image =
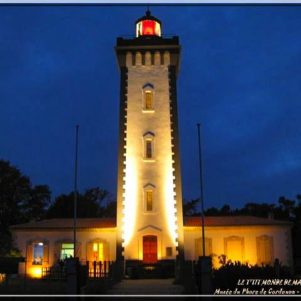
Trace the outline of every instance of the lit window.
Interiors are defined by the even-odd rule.
[[[273,248],[273,238],[269,236],[265,235],[261,236],[256,238],[257,250],[257,262],[259,265],[266,264],[272,264],[274,259]]]
[[[146,132],[143,136],[143,159],[150,162],[154,162],[154,139],[155,135],[151,132]]]
[[[96,261],[104,261],[104,244],[101,242],[94,242],[93,245],[93,259]]]
[[[36,242],[38,243],[33,243],[33,264],[38,265],[42,265],[43,263],[44,250],[44,246],[43,242]]]
[[[60,259],[62,260],[66,260],[64,259],[68,258],[74,257],[74,244],[72,243],[62,243],[61,250]]]
[[[150,83],[147,83],[143,85],[142,90],[142,108],[144,113],[154,113],[154,85]]]
[[[153,191],[151,190],[147,190],[146,193],[146,211],[152,211],[153,209]]]
[[[155,187],[153,184],[149,183],[147,183],[143,188],[143,209],[145,213],[154,213],[156,208],[155,207],[154,199]]]
[[[153,92],[149,90],[145,90],[147,91],[144,91],[145,104],[144,109],[147,110],[153,110]]]

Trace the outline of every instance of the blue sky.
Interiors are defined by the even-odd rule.
[[[163,35],[179,35],[182,48],[181,66],[178,81],[178,97],[183,187],[184,198],[189,199],[199,196],[199,189],[196,122],[203,125],[203,139],[205,206],[220,206],[226,203],[238,208],[247,202],[276,202],[281,194],[292,198],[300,192],[301,158],[301,72],[301,6],[153,6],[150,11],[163,22]],[[73,190],[73,173],[75,124],[80,123],[79,172],[79,186],[81,190],[99,185],[115,194],[117,174],[119,87],[119,73],[114,51],[117,36],[134,36],[134,22],[145,13],[145,6],[9,6],[1,5],[0,12],[0,158],[8,160],[29,176],[34,184],[49,184],[53,196]]]

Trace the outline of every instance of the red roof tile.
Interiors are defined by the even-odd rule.
[[[205,216],[205,226],[222,226],[265,225],[291,225],[291,222],[266,218],[257,217],[251,216]],[[40,230],[49,229],[47,230],[62,229],[73,229],[73,219],[69,218],[70,219],[57,218],[59,219],[51,219],[33,222],[11,226],[12,231],[13,230],[23,229],[32,230],[36,229]],[[116,218],[77,218],[77,228],[80,229],[105,228],[116,228]],[[201,216],[185,216],[184,219],[184,226],[189,227],[201,227]]]
[[[204,221],[206,226],[227,226],[250,225],[289,225],[292,223],[288,221],[277,220],[268,218],[264,218],[252,216],[206,216]],[[200,227],[201,225],[201,217],[199,216],[188,216],[184,217],[184,226],[189,227]]]
[[[68,229],[73,228],[73,219],[69,218],[59,218],[57,219],[51,219],[32,222],[12,226],[11,229],[15,230],[18,229]],[[94,228],[112,228],[116,227],[116,218],[77,218],[77,229]]]

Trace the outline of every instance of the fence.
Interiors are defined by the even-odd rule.
[[[96,262],[98,261],[94,261],[90,262],[88,261],[87,260],[86,265],[88,268],[88,277],[91,278],[111,278],[112,272],[113,261],[103,261]]]
[[[114,262],[110,261],[87,261],[86,266],[82,266],[81,270],[81,274],[82,273],[86,274],[86,277],[89,278],[97,279],[112,278],[114,273]],[[42,270],[42,279],[57,280],[66,280],[67,275],[66,270],[66,266],[64,265],[54,265],[56,266],[48,267],[43,267]]]
[[[66,271],[65,267],[58,267],[54,266],[52,267],[43,267],[42,270],[42,279],[57,280],[66,280]]]

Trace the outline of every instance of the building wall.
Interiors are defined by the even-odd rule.
[[[46,231],[38,230],[23,230],[21,231],[14,231],[14,240],[17,248],[21,251],[22,255],[27,258],[27,274],[34,274],[36,270],[41,271],[41,267],[49,267],[58,262],[60,254],[59,253],[58,245],[62,243],[73,243],[73,231],[63,230]],[[88,260],[92,260],[87,253],[88,244],[92,242],[102,242],[106,244],[106,256],[105,260],[110,261],[115,261],[116,257],[116,228],[112,228],[108,229],[97,229],[77,230],[77,241],[78,247],[76,252],[82,264]],[[32,252],[32,242],[43,242],[47,247],[47,259],[43,261],[43,265],[41,266],[32,264],[33,259]],[[21,267],[20,273],[24,273],[25,265],[24,263]]]
[[[283,265],[293,267],[292,256],[291,233],[290,226],[284,226],[268,225],[266,226],[246,226],[206,227],[205,233],[207,253],[213,256],[213,266],[216,268],[220,266],[218,256],[225,255],[233,260],[241,261],[252,265],[259,264],[257,239],[260,237],[266,237],[272,240],[271,258],[273,259],[272,264],[277,257]],[[62,242],[67,243],[73,242],[73,232],[69,231],[55,230],[51,231],[33,230],[14,230],[14,239],[16,246],[21,252],[23,256],[27,258],[26,269],[28,275],[39,276],[42,267],[49,267],[54,265],[59,259],[57,245]],[[79,244],[77,255],[82,263],[92,260],[87,251],[88,245],[94,242],[103,242],[107,245],[105,261],[116,261],[116,256],[117,228],[111,228],[109,229],[94,229],[78,230],[77,235],[77,240]],[[147,227],[137,232],[133,238],[132,247],[135,251],[129,250],[127,259],[137,259],[135,254],[137,254],[138,259],[142,259],[142,236],[150,234],[154,234],[158,236],[158,247],[159,259],[168,258],[165,253],[166,239],[163,232],[156,228],[152,227]],[[198,258],[196,241],[201,241],[201,227],[184,227],[184,238],[185,260],[197,260]],[[28,246],[34,242],[44,242],[48,248],[48,258],[44,261],[42,266],[32,264],[32,256],[28,250]],[[231,253],[227,250],[228,242],[233,243]],[[24,273],[25,269],[25,264],[21,264],[19,273]]]
[[[214,267],[220,267],[218,257],[223,254],[237,261],[247,262],[252,265],[259,263],[258,260],[258,251],[257,238],[264,236],[272,238],[272,256],[274,259],[278,258],[283,265],[292,266],[292,257],[291,234],[289,226],[238,226],[232,227],[229,226],[225,227],[205,227],[205,238],[211,239],[211,249],[213,256],[213,263]],[[198,257],[196,253],[196,239],[201,239],[201,227],[184,227],[184,235],[185,257],[186,260],[196,260]],[[237,245],[237,250],[232,250],[232,254],[227,253],[227,243],[236,239],[233,246]],[[238,250],[241,246],[241,252]]]

